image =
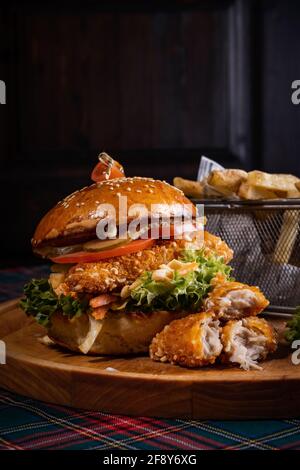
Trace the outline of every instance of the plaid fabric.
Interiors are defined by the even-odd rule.
[[[231,449],[242,450],[251,449],[264,450],[287,449],[300,449],[300,420],[295,419],[276,421],[203,421],[176,419],[161,419],[112,415],[100,412],[77,410],[40,402],[0,390],[0,450],[27,449],[87,449],[108,450],[112,449],[127,450],[164,450]],[[24,282],[32,277],[39,277],[48,272],[47,266],[46,267],[20,268],[0,271],[0,293],[2,301],[19,296]]]
[[[50,271],[48,266],[37,266],[29,268],[24,267],[18,268],[13,268],[4,270],[0,270],[0,302],[2,302],[22,296],[23,288],[24,284],[28,281],[33,278],[38,278],[48,276]]]

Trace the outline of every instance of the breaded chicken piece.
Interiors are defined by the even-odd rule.
[[[150,356],[154,361],[168,362],[191,368],[213,364],[222,351],[222,344],[220,338],[220,331],[219,322],[212,314],[205,312],[196,314],[192,314],[186,317],[172,322],[163,329],[152,341],[150,348]]]
[[[223,257],[224,261],[226,264],[230,262],[232,260],[233,256],[233,250],[225,243],[227,242],[222,241],[220,237],[214,235],[206,231],[204,231],[204,254],[208,256],[213,255],[211,254],[216,255],[222,257]]]
[[[230,281],[226,281],[222,275],[218,275],[212,282],[216,285],[204,302],[204,310],[212,312],[221,320],[224,321],[239,319],[245,317],[257,315],[263,311],[269,304],[269,302],[265,297],[258,287],[252,286],[237,282]]]
[[[253,369],[262,369],[257,363],[257,361],[265,359],[268,354],[275,351],[277,347],[277,339],[276,334],[273,328],[265,319],[254,317],[249,317],[238,321],[234,320],[228,322],[223,328],[221,338],[223,346],[223,352],[221,357],[222,363],[233,363],[240,364],[240,367],[246,370]]]
[[[126,285],[130,284],[134,281],[145,271],[151,271],[156,269],[162,264],[167,263],[176,257],[181,250],[180,243],[174,241],[162,244],[158,244],[149,249],[144,250],[139,252],[108,259],[94,263],[82,263],[78,264],[71,269],[65,279],[65,283],[70,290],[91,293],[103,293],[115,291],[119,291]]]
[[[190,242],[180,238],[180,240],[168,241],[160,242],[151,248],[139,252],[108,259],[94,263],[80,263],[71,268],[64,281],[64,287],[72,291],[76,291],[99,294],[109,292],[119,292],[125,285],[129,285],[139,277],[143,272],[156,270],[161,264],[166,264],[172,260],[177,259],[183,249],[189,246]],[[232,253],[228,246],[217,237],[205,232],[204,235],[205,254],[209,256],[213,254],[224,257],[227,263],[231,259]]]

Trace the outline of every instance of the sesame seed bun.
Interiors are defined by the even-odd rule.
[[[196,209],[188,199],[184,196],[183,192],[165,182],[148,178],[137,177],[129,178],[124,178],[126,177],[103,181],[81,189],[71,194],[61,201],[44,216],[36,228],[32,241],[33,249],[46,244],[54,244],[58,239],[61,245],[66,240],[75,239],[87,233],[95,233],[97,223],[107,215],[99,210],[99,204],[111,204],[115,207],[116,213],[116,225],[119,223],[118,216],[120,196],[127,196],[127,207],[129,208],[134,204],[144,204],[151,215],[151,204],[167,205],[167,209],[163,208],[163,214],[171,216],[181,216],[183,212],[189,212],[196,216]],[[128,214],[128,221],[134,219],[138,214]]]

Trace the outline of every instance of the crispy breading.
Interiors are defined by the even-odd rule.
[[[119,291],[126,285],[130,284],[145,271],[151,271],[158,268],[162,264],[169,262],[177,256],[181,248],[179,243],[175,242],[168,242],[170,243],[156,245],[150,249],[147,249],[139,252],[108,259],[94,263],[81,263],[71,268],[65,280],[70,290],[83,292],[96,293],[104,293],[108,292]]]
[[[163,329],[152,341],[150,348],[150,356],[154,361],[166,362],[192,368],[213,364],[222,351],[222,345],[220,339],[220,331],[219,322],[212,314],[205,312],[196,314],[192,314],[186,317],[172,322]]]
[[[233,256],[233,251],[221,238],[210,233],[206,231],[204,231],[204,253],[208,256],[212,254],[214,254],[218,256],[223,257],[224,261],[226,264],[230,262],[232,260]]]
[[[222,275],[218,275],[213,281],[214,287],[205,301],[204,306],[204,310],[213,312],[220,320],[225,321],[239,319],[245,317],[257,315],[263,311],[269,304],[269,302],[257,286],[250,286],[239,282],[227,281]]]
[[[214,363],[219,357],[223,363],[230,363],[239,364],[242,369],[261,369],[257,362],[265,359],[268,354],[275,351],[277,347],[277,335],[274,329],[265,319],[250,317],[239,320],[231,320],[221,329],[219,322],[211,312],[202,312],[196,314],[192,314],[181,319],[173,321],[154,337],[150,346],[150,356],[154,361],[168,362],[186,367],[200,367]]]
[[[77,292],[97,293],[98,294],[110,292],[119,292],[124,286],[133,283],[144,271],[152,271],[158,269],[162,264],[166,264],[172,260],[177,258],[182,250],[186,247],[189,242],[182,240],[166,241],[160,242],[151,248],[139,252],[108,259],[94,263],[80,263],[71,268],[64,281],[69,290]],[[207,256],[214,254],[224,257],[226,263],[232,258],[232,250],[228,247],[226,243],[221,241],[220,238],[205,232],[204,235],[204,251]]]
[[[240,364],[240,367],[246,370],[253,369],[261,369],[257,362],[265,359],[268,354],[274,352],[277,347],[277,335],[271,324],[264,319],[256,317],[248,317],[241,320],[231,320],[223,327],[221,337],[223,348],[221,359],[223,363],[231,363]]]

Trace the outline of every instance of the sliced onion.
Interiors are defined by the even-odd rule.
[[[82,353],[87,354],[90,350],[95,342],[103,326],[103,320],[95,320],[90,314],[89,316],[89,328],[86,336],[84,340],[79,344],[79,348]]]

